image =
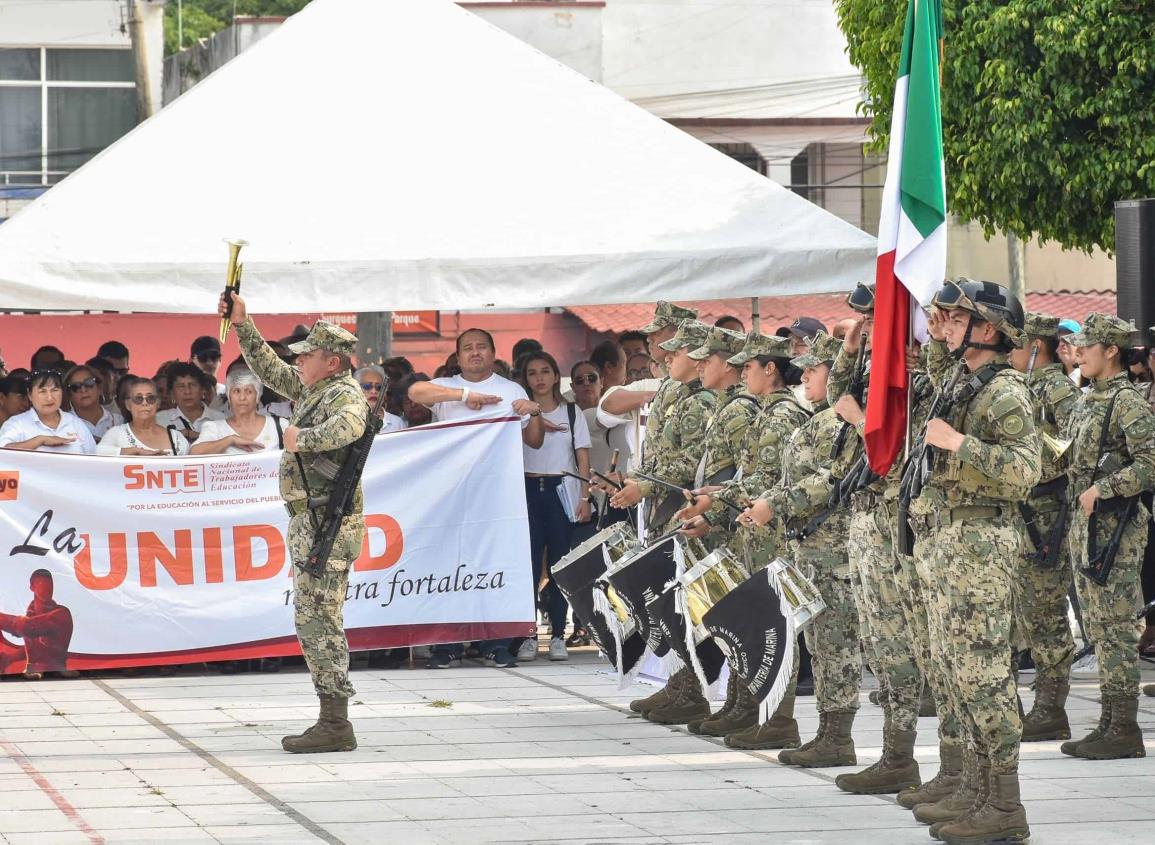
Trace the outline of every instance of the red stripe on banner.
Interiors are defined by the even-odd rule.
[[[81,831],[93,845],[103,845],[106,841],[83,817],[79,812],[24,755],[15,744],[5,740],[0,740],[0,748],[5,752],[53,803],[77,829]]]
[[[489,623],[443,623],[369,627],[347,630],[350,651],[360,651],[445,643],[453,643],[532,636],[534,632],[533,622],[493,622]],[[87,670],[164,665],[271,657],[296,656],[302,654],[296,637],[281,637],[271,639],[196,649],[146,653],[107,655],[69,653],[66,669]],[[24,671],[22,660],[6,668],[8,675]]]
[[[874,319],[872,337],[870,384],[865,421],[865,444],[870,468],[880,476],[886,476],[903,446],[907,423],[906,419],[908,380],[905,357],[909,339],[910,295],[894,273],[896,251],[879,255],[877,265]]]

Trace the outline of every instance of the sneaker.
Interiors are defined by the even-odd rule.
[[[516,660],[522,662],[530,662],[536,659],[538,651],[538,642],[536,637],[525,639],[517,649]],[[552,645],[551,647],[551,660],[552,658]]]
[[[568,654],[565,642],[562,637],[555,637],[551,639],[549,647],[549,661],[563,661],[568,660]]]
[[[515,668],[517,664],[513,656],[506,647],[499,647],[485,655],[485,661],[487,665],[499,668]]]
[[[435,652],[426,664],[426,669],[447,669],[459,667],[461,663],[460,657],[447,653],[439,653]]]

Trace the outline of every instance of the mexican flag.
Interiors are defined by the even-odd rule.
[[[910,337],[911,308],[928,303],[944,282],[947,256],[945,180],[942,139],[939,62],[942,31],[941,0],[909,0],[895,92],[888,161],[879,229],[870,389],[866,411],[865,440],[868,459],[873,472],[885,475],[902,449],[906,429],[907,373],[904,356]]]

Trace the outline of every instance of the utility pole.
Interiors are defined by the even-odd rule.
[[[151,78],[149,74],[147,45],[140,5],[140,0],[126,0],[128,7],[129,32],[133,51],[135,71],[135,81],[138,109],[138,122],[142,122],[153,115],[153,104]]]
[[[1008,233],[1007,238],[1009,289],[1012,295],[1016,297],[1025,307],[1025,251],[1023,243],[1015,233]]]
[[[392,336],[392,311],[383,312],[363,312],[357,314],[356,331],[358,339],[356,350],[357,361],[361,366],[378,363],[391,356]]]

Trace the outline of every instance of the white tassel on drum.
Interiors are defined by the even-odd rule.
[[[783,615],[786,623],[785,642],[780,644],[783,651],[783,660],[775,682],[767,695],[759,704],[759,723],[768,722],[789,691],[793,676],[794,662],[796,658],[796,631],[793,616],[789,611],[789,607],[781,587],[772,571],[767,570],[766,575],[770,584],[778,594],[781,607],[788,610]]]
[[[706,677],[698,656],[694,636],[693,624],[690,618],[686,589],[679,582],[671,587],[675,592],[675,610],[683,618],[684,645],[690,657],[691,667],[700,684],[700,688],[705,692],[709,690],[711,686]]]

